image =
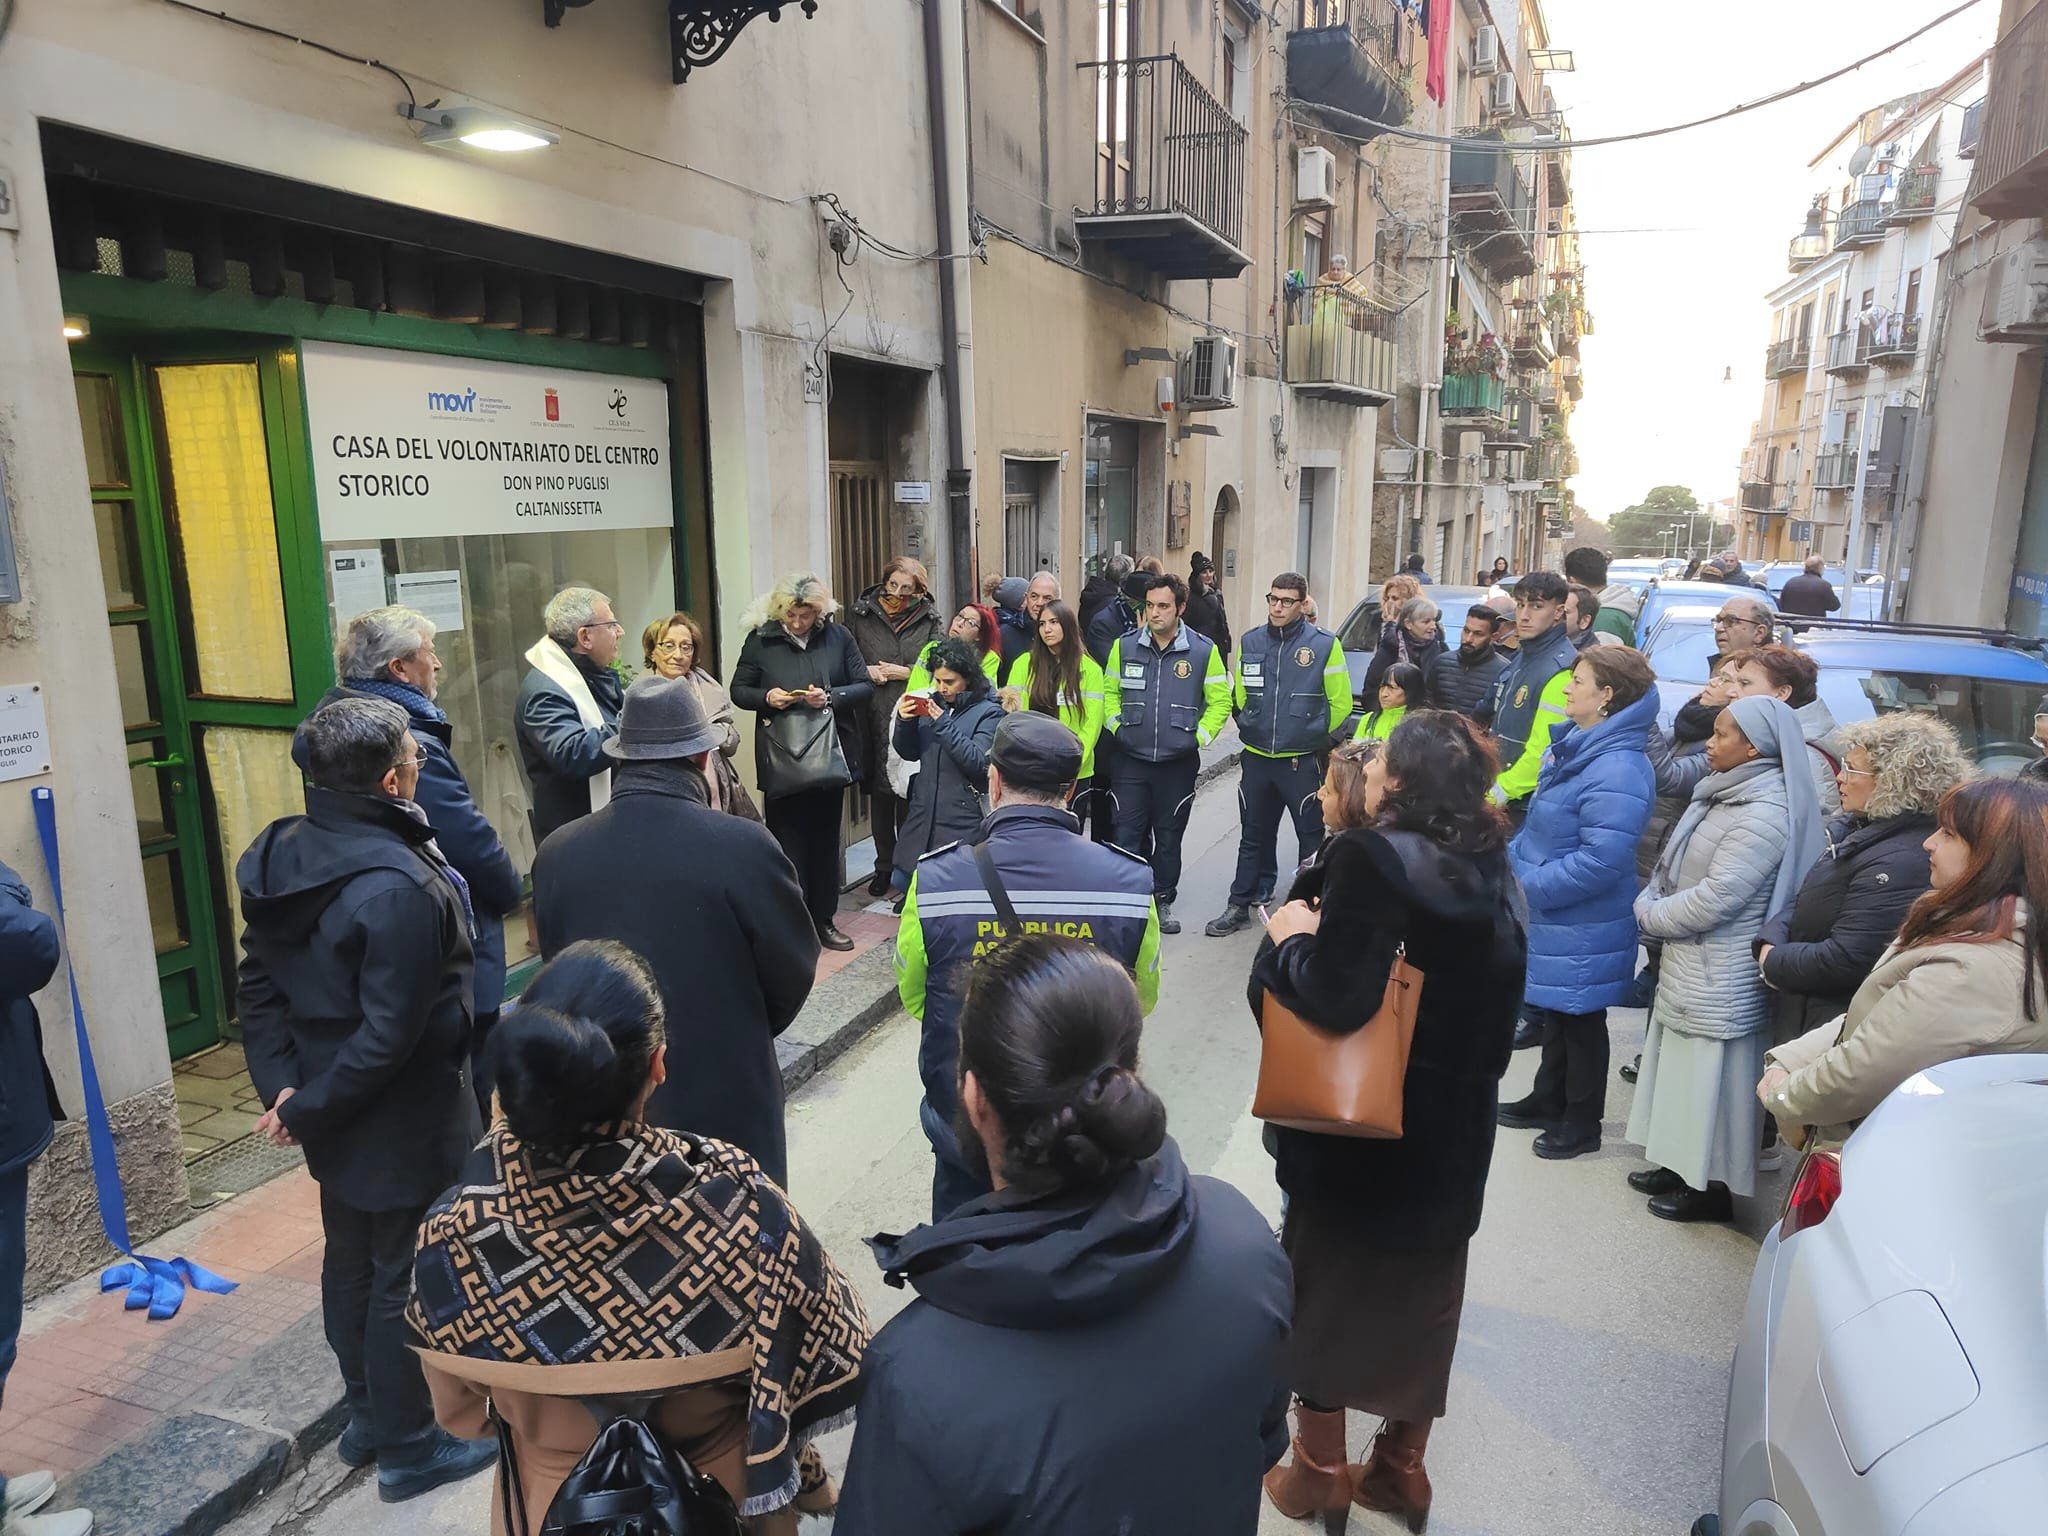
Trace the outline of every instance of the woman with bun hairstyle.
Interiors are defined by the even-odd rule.
[[[859,1298],[779,1187],[739,1148],[644,1123],[646,1100],[669,1072],[661,997],[644,962],[617,943],[578,942],[546,964],[494,1034],[499,1116],[452,1189],[429,1211],[421,1230],[409,1316],[441,1425],[457,1436],[482,1440],[508,1427],[516,1478],[500,1460],[492,1530],[506,1536],[508,1503],[523,1506],[526,1532],[537,1532],[559,1487],[595,1439],[596,1422],[578,1399],[590,1395],[660,1395],[650,1418],[667,1443],[730,1493],[755,1533],[794,1534],[798,1512],[827,1512],[836,1495],[808,1439],[852,1417],[871,1331]]]
[[[1499,769],[1495,751],[1469,719],[1449,710],[1410,711],[1364,767],[1364,825],[1348,814],[1270,920],[1248,991],[1255,1020],[1267,995],[1316,1027],[1338,1033],[1358,1030],[1381,1008],[1397,954],[1423,975],[1397,1139],[1364,1139],[1277,1128],[1277,1180],[1288,1198],[1281,1237],[1295,1275],[1295,1318],[1288,1351],[1290,1383],[1298,1399],[1292,1462],[1265,1480],[1272,1503],[1291,1519],[1360,1506],[1396,1514],[1421,1530],[1433,1497],[1423,1455],[1435,1420],[1443,1416],[1464,1298],[1468,1243],[1479,1225],[1495,1133],[1497,1093],[1524,993],[1527,942],[1506,848],[1506,817],[1489,799]],[[1345,1410],[1371,1413],[1384,1421],[1363,1466],[1347,1462]],[[1340,748],[1330,772],[1355,770]]]
[[[903,1237],[880,1235],[871,1244],[890,1284],[908,1284],[919,1296],[877,1335],[866,1357],[867,1388],[836,1521],[836,1536],[1117,1532],[1123,1536],[1250,1531],[1257,1525],[1260,1477],[1284,1450],[1286,1394],[1280,1364],[1290,1316],[1288,1267],[1264,1220],[1232,1185],[1190,1174],[1166,1131],[1165,1108],[1137,1074],[1142,1007],[1130,975],[1108,954],[1082,941],[1036,936],[999,947],[973,968],[960,1022],[961,1147],[987,1161],[994,1191]]]

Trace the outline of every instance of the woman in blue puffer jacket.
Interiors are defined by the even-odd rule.
[[[1569,1158],[1600,1149],[1608,1058],[1606,1009],[1627,1002],[1634,976],[1638,937],[1633,905],[1638,888],[1635,851],[1654,804],[1657,781],[1645,747],[1657,710],[1653,671],[1632,647],[1588,648],[1576,663],[1567,695],[1567,715],[1575,729],[1553,738],[1523,829],[1509,847],[1510,861],[1527,897],[1529,954],[1524,1015],[1542,1030],[1542,1056],[1531,1093],[1497,1112],[1502,1126],[1544,1128],[1533,1149],[1541,1158]]]

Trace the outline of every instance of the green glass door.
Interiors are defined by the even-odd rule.
[[[159,983],[172,1057],[184,1056],[219,1040],[224,1017],[223,982],[212,916],[206,843],[194,767],[193,740],[184,705],[186,689],[149,449],[132,369],[126,360],[74,352],[75,389],[91,485],[92,501]]]

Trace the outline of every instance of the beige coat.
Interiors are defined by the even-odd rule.
[[[2037,980],[2038,1019],[2026,1017],[2023,1001],[2027,963],[2025,907],[2022,903],[2013,936],[2006,940],[1931,943],[1911,948],[1889,947],[1853,997],[1847,1014],[1769,1051],[1765,1060],[1790,1074],[1766,1098],[1766,1106],[1785,1128],[1813,1126],[1820,1142],[1839,1145],[1886,1096],[1915,1073],[1942,1062],[1974,1055],[2048,1051],[2048,987]]]
[[[659,1392],[667,1394],[656,1418],[664,1436],[697,1470],[723,1484],[738,1502],[745,1498],[744,1456],[751,1356],[745,1348],[672,1360],[565,1365],[517,1364],[450,1355],[418,1347],[440,1426],[464,1439],[490,1439],[495,1433],[487,1407],[493,1404],[511,1429],[525,1504],[527,1536],[536,1536],[558,1489],[596,1438],[596,1422],[573,1394],[633,1395]],[[768,1536],[795,1531],[797,1515],[792,1506],[751,1522],[748,1530]],[[501,1466],[492,1495],[493,1536],[507,1536]]]

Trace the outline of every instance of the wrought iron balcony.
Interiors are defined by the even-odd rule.
[[[1767,349],[1766,374],[1770,379],[1807,372],[1809,341],[1804,335],[1774,342]]]
[[[1093,206],[1077,210],[1075,225],[1080,240],[1140,263],[1168,279],[1229,278],[1251,263],[1241,246],[1245,203],[1247,132],[1173,54],[1124,60],[1088,62],[1078,66],[1094,89]]]
[[[1871,335],[1867,329],[1858,325],[1853,325],[1829,337],[1828,352],[1825,370],[1829,375],[1838,377],[1859,376],[1867,372],[1871,354]]]
[[[1980,211],[1993,218],[2027,218],[2048,212],[2048,8],[2038,5],[2024,13],[1995,45],[1990,66],[1990,88],[1984,110],[1971,199]]]
[[[1932,215],[1937,206],[1941,173],[1938,165],[1911,166],[1901,174],[1894,197],[1886,204],[1889,223],[1901,224]]]
[[[1846,489],[1854,485],[1856,476],[1856,448],[1837,444],[1823,447],[1816,457],[1813,475],[1813,485],[1816,490]]]
[[[1535,444],[1539,435],[1538,412],[1534,398],[1523,390],[1509,390],[1505,396],[1503,414],[1498,425],[1489,429],[1484,440],[1487,447],[1510,450],[1524,450]]]
[[[1833,223],[1833,246],[1837,249],[1869,244],[1882,239],[1884,235],[1886,210],[1882,200],[1867,198],[1846,205]]]
[[[1509,337],[1509,349],[1512,359],[1518,367],[1532,369],[1546,366],[1557,354],[1549,327],[1539,313],[1531,311],[1515,321]]]
[[[1562,359],[1562,384],[1565,391],[1572,401],[1576,402],[1582,399],[1584,388],[1583,374],[1579,361],[1574,358]]]
[[[1576,308],[1566,307],[1556,318],[1552,327],[1557,355],[1573,358],[1579,357],[1582,332],[1579,312]]]
[[[1439,414],[1445,421],[1482,425],[1485,418],[1502,416],[1505,406],[1505,386],[1497,376],[1482,374],[1448,374],[1443,378],[1439,401]]]
[[[1959,132],[1958,158],[1975,159],[1979,149],[1986,100],[1981,98],[1965,109]]]
[[[1283,337],[1283,379],[1302,395],[1363,406],[1384,403],[1395,395],[1398,357],[1395,342],[1385,334],[1389,316],[1348,287],[1319,283],[1289,299],[1289,321]]]
[[[1528,181],[1507,146],[1497,136],[1473,137],[1451,150],[1450,185],[1451,209],[1460,234],[1470,241],[1469,256],[1503,282],[1537,270],[1534,236],[1535,202]]]
[[[1894,315],[1886,318],[1878,327],[1869,349],[1870,360],[1888,368],[1909,366],[1919,351],[1921,322],[1919,316]]]
[[[1787,510],[1786,486],[1769,481],[1745,480],[1740,487],[1740,506],[1742,511],[1762,514],[1783,513]]]
[[[1297,100],[1396,127],[1407,122],[1412,108],[1403,73],[1417,52],[1416,28],[1393,0],[1296,0],[1296,28],[1287,39],[1288,90]],[[1379,131],[1348,119],[1341,126],[1348,137],[1370,139]]]

